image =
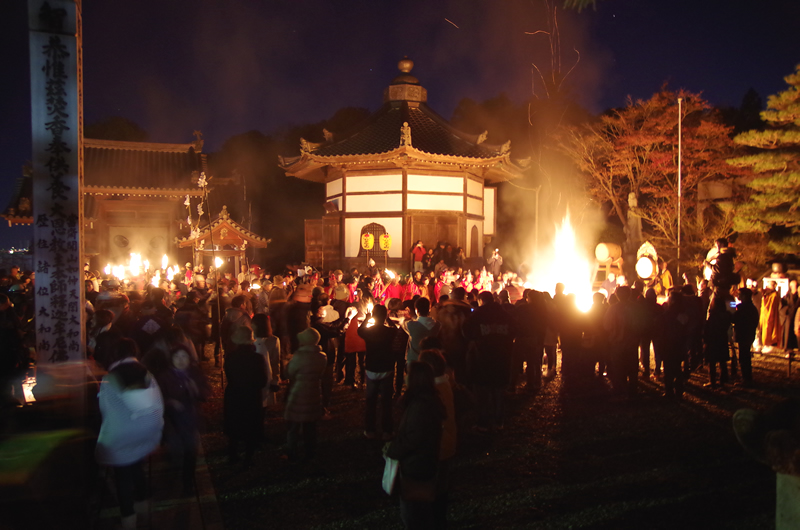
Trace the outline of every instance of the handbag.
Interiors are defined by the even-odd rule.
[[[393,493],[396,480],[398,475],[399,467],[399,461],[388,457],[384,455],[385,465],[382,482],[383,489],[389,496]]]

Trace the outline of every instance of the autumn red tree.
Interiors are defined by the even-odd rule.
[[[700,95],[683,90],[675,92],[664,88],[647,100],[629,100],[625,107],[607,112],[596,121],[564,131],[560,138],[560,149],[570,157],[582,176],[588,195],[619,221],[625,232],[627,253],[633,253],[644,238],[650,240],[664,257],[671,260],[675,258],[678,232],[678,98],[682,98],[682,186],[681,217],[682,261],[694,262],[711,244],[716,237],[728,235],[732,230],[732,214],[730,208],[719,208],[720,204],[736,200],[738,193],[736,178],[740,171],[725,162],[736,149],[730,137],[732,128],[723,124],[720,117]]]

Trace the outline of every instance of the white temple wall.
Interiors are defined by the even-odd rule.
[[[349,194],[353,192],[402,191],[402,174],[394,175],[370,175],[358,176],[348,175],[346,178],[346,191],[349,200]]]
[[[463,192],[459,195],[439,195],[415,193],[409,193],[407,197],[407,209],[412,210],[450,211],[463,212],[464,207],[463,200]]]
[[[464,189],[464,184],[463,177],[438,176],[415,174],[409,174],[407,180],[407,191],[436,192],[457,193],[463,195]]]
[[[471,197],[467,197],[467,213],[470,214],[481,216],[484,214],[483,207],[483,201],[479,199],[475,199]]]
[[[371,223],[376,223],[381,224],[392,237],[392,246],[388,252],[389,258],[401,258],[404,256],[403,241],[403,217],[376,217],[374,218],[344,218],[345,243],[345,258],[353,258],[358,256],[360,245],[361,228]],[[375,234],[375,248],[379,249],[378,236],[383,234]],[[348,196],[348,206],[350,199]]]
[[[398,212],[402,211],[402,193],[353,195],[348,193],[345,206],[346,212]]]
[[[326,195],[328,198],[342,193],[342,179],[341,178],[328,182],[326,185]]]
[[[485,187],[484,190],[483,210],[484,222],[484,235],[494,235],[496,226],[496,218],[495,214],[496,210],[496,188]]]
[[[483,189],[484,188],[482,183],[471,179],[467,179],[467,194],[477,197],[483,197],[484,195]]]

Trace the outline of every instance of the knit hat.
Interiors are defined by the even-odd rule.
[[[315,345],[319,343],[321,337],[319,333],[316,329],[310,327],[297,334],[298,343],[300,347],[307,346],[311,346]]]
[[[346,285],[342,284],[338,284],[334,290],[334,298],[337,300],[345,301],[349,299],[350,292]]]

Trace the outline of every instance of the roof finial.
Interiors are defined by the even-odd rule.
[[[414,62],[406,56],[398,62],[398,69],[402,72],[408,74],[413,68]]]

